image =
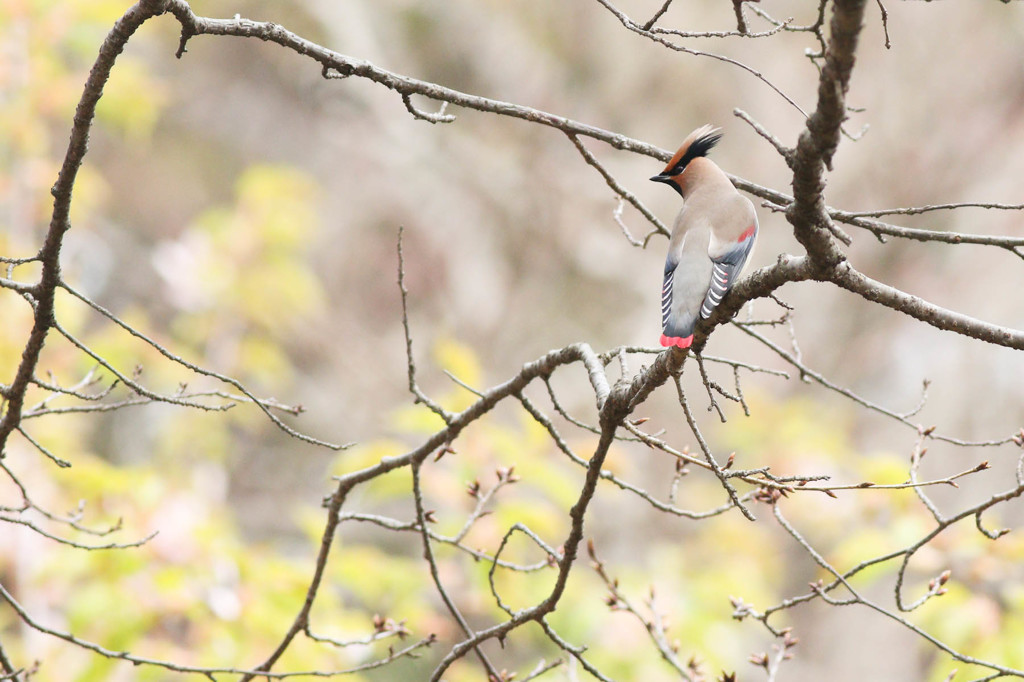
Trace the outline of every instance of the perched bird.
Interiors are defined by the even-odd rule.
[[[667,184],[682,196],[684,204],[674,223],[665,265],[662,295],[662,346],[688,348],[692,343],[694,330],[698,320],[708,318],[738,278],[752,250],[757,236],[758,225],[753,203],[736,190],[725,174],[707,155],[721,137],[720,129],[705,125],[689,135],[661,173],[649,179]]]

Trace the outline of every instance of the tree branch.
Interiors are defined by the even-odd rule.
[[[42,266],[42,270],[39,283],[33,287],[36,300],[33,325],[14,379],[7,388],[7,409],[0,423],[0,457],[3,453],[9,436],[20,422],[26,389],[35,371],[46,337],[54,322],[54,298],[60,275],[59,257],[64,235],[70,228],[70,208],[74,183],[87,151],[89,135],[98,102],[116,60],[133,34],[146,20],[163,12],[166,0],[141,0],[117,20],[101,46],[76,109],[70,140],[57,180],[51,191],[54,201],[52,216],[42,247],[37,256]]]
[[[837,285],[859,295],[868,300],[888,307],[927,323],[939,329],[950,331],[993,344],[1024,351],[1024,332],[988,323],[938,306],[922,299],[870,278],[854,269],[849,263],[842,263],[833,273],[831,279]]]
[[[866,0],[837,0],[833,4],[831,32],[819,81],[817,108],[808,119],[805,128],[801,133],[792,159],[794,200],[786,211],[786,218],[793,225],[795,238],[803,245],[817,270],[822,273],[830,270],[845,259],[827,230],[828,217],[824,196],[826,169],[831,170],[832,160],[840,139],[842,124],[846,117],[845,95],[848,89]]]

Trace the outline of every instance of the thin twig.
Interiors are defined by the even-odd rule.
[[[656,232],[665,236],[669,236],[670,232],[660,220],[634,195],[623,187],[618,182],[585,146],[576,134],[568,133],[566,134],[589,166],[596,169],[611,189],[623,200],[627,201],[635,208],[653,225]],[[639,246],[646,246],[649,236],[642,241],[634,240],[622,224],[623,229],[632,244]]]
[[[148,336],[129,325],[105,308],[82,294],[62,280],[58,285],[127,332],[156,350],[167,359],[188,369],[197,374],[215,379],[231,386],[240,392],[266,416],[276,427],[290,436],[304,442],[332,450],[339,451],[352,447],[355,443],[336,444],[313,437],[300,432],[283,422],[271,409],[274,404],[256,397],[237,379],[202,367],[175,354]],[[86,347],[54,320],[53,325],[56,330],[131,388],[135,392],[155,400],[207,410],[218,410],[228,409],[232,405],[218,406],[209,406],[168,396],[160,396],[144,388],[117,370],[103,358]]]
[[[801,377],[813,380],[821,386],[839,394],[868,409],[891,418],[917,431],[923,426],[913,422],[906,416],[865,399],[847,388],[837,385],[803,363],[795,353],[790,353],[744,323],[734,322],[736,326],[774,352],[800,372]],[[927,437],[964,447],[997,447],[1012,441],[1012,436],[1000,439],[993,439],[981,441],[969,441],[944,435],[930,431]]]
[[[426,531],[428,520],[424,505],[420,480],[422,460],[411,463],[413,495],[415,503],[417,522],[423,543],[423,556],[428,565],[433,582],[438,593],[449,612],[466,635],[472,640],[477,633],[472,629],[448,593],[441,580],[437,563],[434,556],[430,536]],[[474,650],[481,663],[493,679],[499,679],[497,671],[479,646],[473,646]]]
[[[415,118],[426,121],[433,124],[440,123],[450,123],[456,121],[456,116],[445,113],[448,102],[442,102],[439,111],[435,113],[427,113],[413,105],[410,93],[402,93],[402,101],[406,108]]]
[[[398,267],[398,284],[401,296],[402,314],[402,320],[405,337],[407,368],[408,388],[415,398],[415,402],[423,404],[447,424],[451,423],[452,415],[440,405],[428,397],[419,387],[416,381],[416,368],[413,351],[413,344],[408,317],[408,306],[407,301],[408,291],[405,285],[405,275],[403,243],[404,226],[399,226],[397,241]]]
[[[684,682],[697,682],[690,669],[679,659],[677,649],[668,641],[664,617],[656,611],[654,597],[654,588],[651,587],[647,607],[652,615],[648,616],[641,612],[620,587],[618,580],[609,575],[604,564],[598,557],[592,539],[588,544],[588,553],[595,571],[604,583],[609,595],[606,602],[612,610],[626,611],[632,615],[643,625],[655,647],[661,656],[676,672]]]
[[[688,405],[679,377],[677,375],[674,379],[680,404],[683,410],[690,428],[698,442],[699,446],[712,470],[718,478],[733,504],[738,508],[748,520],[755,522],[756,518],[744,504],[713,455],[693,417]]]

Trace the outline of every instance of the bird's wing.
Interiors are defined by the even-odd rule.
[[[709,318],[739,276],[752,250],[757,234],[757,224],[755,220],[748,229],[742,233],[737,241],[731,244],[718,254],[710,254],[713,263],[711,283],[700,309],[700,316],[705,319]]]
[[[666,265],[664,276],[661,302],[662,324],[663,331],[668,331],[672,308],[673,287],[676,263],[669,260]]]

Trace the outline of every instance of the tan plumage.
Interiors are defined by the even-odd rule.
[[[708,318],[738,278],[753,248],[757,233],[757,220],[752,203],[735,189],[723,171],[705,156],[721,137],[719,130],[705,125],[689,135],[661,173],[650,180],[668,184],[682,196],[684,204],[674,224],[666,260],[662,298],[663,346],[690,347],[697,320]]]

